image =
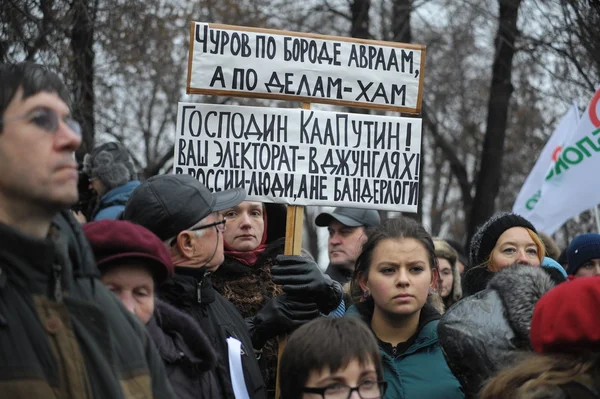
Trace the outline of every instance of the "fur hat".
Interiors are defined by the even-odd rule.
[[[597,316],[600,305],[600,277],[584,277],[561,284],[544,295],[536,304],[531,325],[531,342],[534,350],[539,353],[560,352],[573,353],[573,351],[596,352],[600,351],[600,320]]]
[[[537,234],[537,232],[533,225],[526,219],[516,214],[507,212],[503,212],[493,216],[477,230],[471,241],[469,258],[470,262],[470,267],[475,267],[484,263],[488,258],[496,244],[499,237],[507,230],[514,227],[523,227],[531,230]]]
[[[568,274],[574,275],[581,266],[590,259],[600,258],[600,234],[594,233],[589,233],[576,236],[571,242],[567,250],[568,265],[567,270]]]
[[[83,163],[83,172],[87,174],[92,178],[97,178],[110,190],[123,185],[136,178],[135,169],[127,149],[117,142],[110,142],[101,145],[93,149],[91,153],[85,155]]]

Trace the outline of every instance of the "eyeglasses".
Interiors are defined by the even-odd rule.
[[[42,129],[50,133],[55,133],[58,129],[60,120],[58,115],[55,111],[48,108],[39,108],[23,116],[17,117],[4,121],[0,121],[0,126],[4,126],[11,122],[23,120],[28,120]],[[65,123],[76,135],[81,136],[81,128],[80,124],[69,116],[62,119]]]
[[[387,387],[387,381],[366,381],[356,387],[352,387],[342,384],[336,384],[321,388],[313,388],[305,387],[301,390],[305,393],[312,393],[321,395],[323,399],[349,399],[353,392],[356,391],[359,395],[361,399],[379,399],[384,395]]]
[[[205,225],[203,225],[183,230],[186,231],[197,231],[212,227],[216,227],[215,228],[218,234],[219,231],[224,231],[227,218],[226,220],[225,216],[222,220],[212,223]],[[174,236],[170,243],[170,246],[172,246],[176,243],[177,239],[177,236]]]

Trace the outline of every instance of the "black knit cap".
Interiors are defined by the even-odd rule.
[[[489,257],[499,237],[507,230],[514,227],[523,227],[531,230],[537,234],[537,232],[533,225],[526,219],[517,214],[506,212],[502,212],[493,216],[477,230],[471,241],[469,258],[470,260],[470,267],[474,267],[483,264]]]

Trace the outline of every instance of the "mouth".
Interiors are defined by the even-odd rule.
[[[236,238],[241,239],[252,239],[256,237],[254,235],[246,234],[245,235],[241,235],[236,237]]]
[[[413,296],[409,294],[400,294],[393,297],[394,300],[407,300],[413,298]]]

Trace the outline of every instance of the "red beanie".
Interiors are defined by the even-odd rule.
[[[534,350],[539,353],[545,353],[562,352],[571,353],[579,351],[585,351],[589,352],[600,351],[600,277],[584,277],[563,283],[552,289],[539,300],[535,307],[530,331],[531,341]]]
[[[150,270],[158,285],[172,276],[174,267],[168,250],[163,242],[155,235],[143,226],[120,220],[102,220],[94,222],[85,223],[82,227],[94,253],[96,261],[100,270],[108,265],[135,259],[141,260]]]

